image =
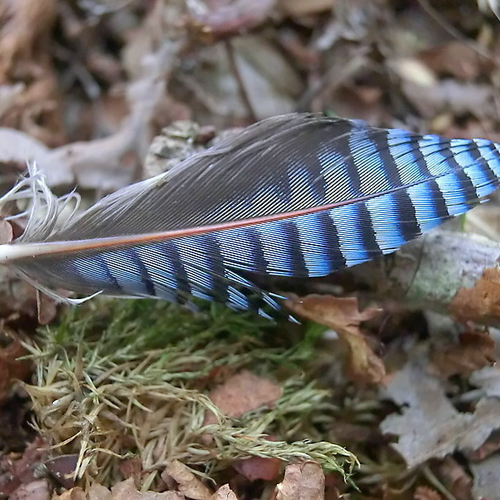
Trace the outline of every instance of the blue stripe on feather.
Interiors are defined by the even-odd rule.
[[[491,171],[487,163],[481,158],[481,154],[474,142],[462,139],[455,139],[450,141],[451,148],[450,149],[454,156],[455,160],[469,178],[476,189],[476,193],[478,197],[482,197],[491,193],[494,187],[491,183],[496,181],[496,178]]]
[[[440,213],[436,210],[435,197],[435,192],[431,183],[423,183],[421,184],[416,184],[408,188],[408,192],[413,202],[418,222],[422,232],[432,229],[441,224],[445,214]]]
[[[365,201],[365,203],[370,213],[372,225],[378,245],[384,254],[394,250],[403,245],[406,241],[401,230],[401,223],[400,214],[398,210],[398,201],[394,192]]]
[[[149,274],[146,267],[139,256],[135,248],[119,249],[112,252],[103,252],[102,257],[110,272],[115,278],[121,289],[131,295],[136,294],[140,296],[155,296],[155,290]]]
[[[357,206],[352,204],[338,207],[330,210],[330,216],[334,223],[337,229],[341,252],[345,260],[347,266],[351,266],[365,261],[370,259],[363,241],[359,225],[359,212]]]

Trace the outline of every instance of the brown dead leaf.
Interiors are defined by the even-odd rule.
[[[461,321],[475,321],[484,324],[490,323],[500,318],[500,269],[497,267],[485,269],[482,275],[476,282],[472,288],[460,288],[450,304],[448,309],[451,314]]]
[[[53,495],[51,500],[87,500],[87,496],[84,490],[79,487],[75,487],[63,492],[61,495]],[[110,492],[107,488],[103,488],[107,491],[108,497],[103,497],[103,500],[106,500],[112,496]]]
[[[111,492],[107,488],[102,485],[98,483],[94,482],[89,488],[87,492],[88,500],[111,500],[112,498]]]
[[[212,497],[212,493],[209,488],[205,486],[199,478],[192,472],[190,468],[176,460],[167,466],[165,470],[162,474],[162,479],[168,484],[170,479],[163,476],[166,474],[172,478],[177,482],[180,493],[189,498],[195,500],[208,500]]]
[[[170,491],[158,493],[159,492],[139,492],[135,486],[133,478],[130,478],[111,487],[111,495],[110,500],[184,500],[184,496],[177,492]],[[197,497],[190,497],[194,499]]]
[[[412,359],[392,378],[386,389],[386,395],[403,408],[400,414],[391,414],[383,420],[379,427],[383,433],[398,436],[399,440],[393,446],[405,459],[409,467],[414,467],[432,458],[442,458],[458,450],[470,454],[479,448],[488,438],[493,430],[500,428],[500,400],[484,398],[480,400],[476,406],[474,413],[464,413],[457,411],[447,397],[441,381],[427,373],[418,360]]]
[[[69,490],[69,489],[73,487],[75,483],[74,476],[78,461],[78,454],[68,454],[66,455],[61,455],[45,462],[45,466],[52,477],[58,481],[61,485]]]
[[[430,488],[423,486],[419,486],[416,490],[414,496],[414,500],[442,500],[442,497],[434,490]]]
[[[459,344],[445,347],[447,349],[432,350],[430,357],[433,364],[444,377],[449,377],[456,374],[462,374],[469,375],[474,371],[494,364],[496,360],[495,353],[495,343],[488,331],[480,331],[479,330],[465,332],[459,336]]]
[[[367,344],[366,339],[359,327],[362,322],[373,318],[382,311],[377,308],[367,308],[361,313],[358,308],[357,298],[342,298],[326,295],[309,295],[301,298],[293,296],[284,303],[294,312],[316,322],[326,326],[336,331],[341,339],[347,344],[350,350],[349,371],[350,378],[357,382],[365,382],[380,383],[385,375],[385,368],[382,361]]]
[[[240,474],[250,481],[254,481],[260,479],[267,481],[275,480],[280,473],[283,463],[282,461],[276,458],[267,458],[255,456],[247,459],[237,461],[232,464],[233,468]]]
[[[46,479],[40,479],[20,486],[9,496],[10,500],[50,500],[50,496],[49,487],[48,483]]]
[[[283,481],[276,486],[276,500],[324,500],[325,480],[324,473],[320,465],[315,462],[310,461],[297,464],[291,464],[286,467]]]
[[[12,341],[7,347],[0,349],[0,402],[5,398],[14,380],[25,380],[30,374],[32,370],[32,363],[28,360],[19,360],[18,358],[27,354],[27,353],[23,346],[17,341]]]
[[[228,484],[226,484],[222,486],[210,497],[210,500],[238,500],[238,498],[235,493],[231,490]]]
[[[223,384],[217,387],[211,391],[209,397],[220,410],[225,415],[229,417],[238,417],[249,411],[257,409],[263,406],[270,406],[274,404],[276,400],[280,398],[282,394],[282,388],[275,383],[265,378],[256,375],[244,369],[242,372],[233,376]],[[207,425],[217,422],[214,414],[210,413],[206,415],[205,424]]]
[[[17,58],[32,60],[40,49],[42,38],[50,29],[55,19],[56,11],[56,0],[5,0],[0,3],[0,24],[3,28],[0,32],[0,82],[4,83],[8,78],[8,74],[12,67],[13,60]]]
[[[34,471],[37,465],[42,462],[46,454],[46,450],[42,438],[36,438],[25,450],[21,458],[15,458],[9,454],[4,455],[0,461],[0,497],[7,497],[21,485],[26,485],[36,480]]]

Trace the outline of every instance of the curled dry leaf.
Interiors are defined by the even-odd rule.
[[[373,318],[382,311],[377,308],[367,308],[361,313],[358,308],[357,298],[340,298],[332,296],[309,295],[301,298],[293,296],[285,303],[292,311],[311,320],[326,326],[336,331],[341,339],[347,344],[350,350],[349,373],[352,380],[358,382],[365,382],[380,383],[385,375],[385,368],[382,361],[367,344],[365,337],[359,328],[361,323]]]
[[[485,269],[482,275],[476,282],[472,288],[460,288],[450,304],[448,309],[451,314],[461,321],[474,321],[483,324],[494,323],[498,323],[500,319],[500,268],[498,266]]]
[[[470,375],[474,371],[492,365],[496,361],[495,352],[495,342],[487,331],[469,331],[460,335],[458,345],[447,346],[446,349],[433,350],[430,356],[433,364],[443,376],[448,377],[458,374]]]
[[[254,410],[266,405],[269,406],[282,396],[282,389],[280,386],[266,378],[258,376],[246,370],[244,370],[238,374],[233,376],[223,384],[212,390],[209,396],[212,401],[220,410],[225,415],[229,417],[238,417],[249,411]],[[205,424],[211,424],[216,422],[215,416],[209,413],[205,420]]]
[[[238,500],[238,498],[234,492],[231,489],[228,484],[226,484],[222,486],[211,496],[210,500]]]
[[[318,463],[309,461],[298,464],[291,464],[286,467],[283,481],[276,486],[276,500],[324,500],[325,480],[324,472]]]
[[[205,486],[199,478],[192,472],[190,468],[180,462],[175,460],[166,467],[166,469],[162,475],[162,479],[168,484],[169,482],[169,478],[163,476],[167,475],[174,479],[178,484],[178,488],[181,494],[182,494],[188,498],[195,500],[208,500],[212,497],[212,493],[209,488]]]

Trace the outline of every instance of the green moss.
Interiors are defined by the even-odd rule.
[[[314,343],[321,331],[312,327],[292,346],[286,331],[293,325],[284,325],[281,331],[265,320],[250,314],[235,313],[224,307],[212,305],[203,313],[195,314],[162,302],[100,299],[65,313],[57,326],[44,329],[36,345],[29,347],[37,366],[36,383],[26,387],[32,397],[40,431],[59,452],[79,454],[78,477],[93,478],[111,485],[121,458],[135,454],[141,457],[144,469],[151,472],[145,482],[153,481],[159,468],[171,459],[179,459],[188,464],[201,464],[207,472],[225,467],[228,461],[253,456],[276,457],[286,461],[302,458],[317,460],[327,469],[350,474],[356,463],[355,457],[339,446],[321,440],[321,428],[332,419],[329,393],[304,376],[314,358]],[[282,387],[283,395],[272,408],[265,407],[245,414],[237,419],[224,417],[207,396],[216,383],[245,368],[275,381]],[[206,412],[215,413],[217,424],[205,425]],[[276,441],[265,439],[270,434]]]

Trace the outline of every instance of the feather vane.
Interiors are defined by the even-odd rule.
[[[186,160],[167,173],[129,186],[108,196],[80,215],[72,217],[61,229],[56,225],[62,204],[52,198],[38,173],[23,183],[31,187],[34,201],[30,220],[24,234],[10,245],[0,245],[0,261],[16,267],[23,275],[44,286],[88,294],[99,292],[114,295],[161,298],[189,304],[192,296],[226,303],[232,308],[262,310],[262,302],[279,309],[278,298],[257,288],[251,274],[298,277],[319,277],[393,251],[450,218],[466,212],[500,185],[500,145],[486,140],[447,139],[434,135],[420,135],[402,130],[374,128],[358,121],[294,114],[267,119],[250,127],[236,137]],[[18,196],[28,196],[20,186],[4,197],[3,202]],[[37,216],[41,198],[46,208],[42,217]]]

